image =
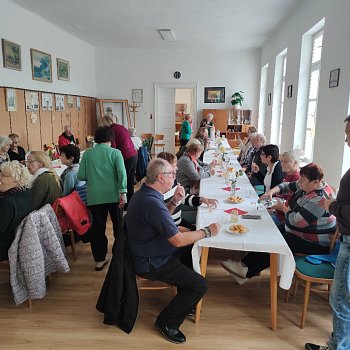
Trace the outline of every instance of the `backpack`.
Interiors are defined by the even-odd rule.
[[[141,181],[146,175],[146,170],[148,165],[149,159],[149,155],[147,147],[143,146],[139,148],[138,153],[138,158],[135,175],[137,182]]]

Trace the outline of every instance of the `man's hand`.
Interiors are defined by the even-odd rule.
[[[323,201],[323,206],[326,211],[329,211],[329,207],[331,203],[335,202],[337,200],[330,198],[332,199],[325,199],[324,203]]]
[[[210,233],[211,231],[211,236],[215,236],[219,233],[220,229],[220,225],[217,223],[213,223],[209,225]]]
[[[178,185],[174,193],[173,200],[176,202],[180,202],[185,198],[186,194],[184,188],[184,187],[179,184]]]
[[[210,206],[214,208],[216,208],[218,204],[218,200],[214,199],[204,198],[206,197],[201,197],[200,200],[202,204],[206,204],[209,207]]]

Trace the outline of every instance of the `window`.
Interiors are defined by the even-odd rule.
[[[279,148],[281,143],[281,139],[283,116],[284,99],[285,83],[286,72],[287,54],[287,49],[284,49],[276,58],[275,71],[273,101],[272,112],[270,142],[279,146]]]
[[[265,126],[266,106],[267,85],[268,69],[268,64],[265,65],[265,66],[261,68],[260,92],[259,105],[259,112],[258,129],[259,133],[261,133],[265,134]]]
[[[322,43],[323,41],[323,29],[313,36],[313,47],[312,52],[311,71],[309,85],[309,94],[308,99],[307,118],[306,125],[305,146],[304,148],[305,152],[305,156],[311,160],[312,160],[313,156],[313,152],[315,131],[316,118],[317,114],[317,103],[319,87],[319,81],[321,66]]]
[[[284,107],[285,91],[285,87],[286,69],[287,59],[287,55],[285,54],[283,58],[283,70],[282,77],[281,104],[280,108],[279,129],[279,135],[278,144],[277,144],[280,148],[281,144],[282,129],[283,121],[283,113]]]

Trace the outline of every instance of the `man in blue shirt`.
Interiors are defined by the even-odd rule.
[[[159,280],[178,287],[177,294],[167,307],[163,308],[156,321],[155,326],[168,341],[176,343],[182,343],[186,341],[186,337],[179,329],[185,318],[203,296],[207,289],[206,279],[182,263],[181,259],[186,260],[186,256],[180,256],[191,252],[188,248],[181,251],[180,247],[188,246],[203,238],[218,234],[219,225],[214,223],[200,230],[188,232],[180,232],[174,222],[164,201],[163,194],[171,189],[174,181],[175,173],[168,162],[159,158],[151,161],[147,168],[146,183],[142,185],[141,189],[135,193],[130,202],[126,221],[128,241],[133,258],[136,273],[144,278],[152,280]],[[176,207],[185,194],[181,187],[175,193],[170,205]]]

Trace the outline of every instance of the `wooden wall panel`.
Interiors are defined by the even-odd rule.
[[[0,90],[0,135],[7,135],[11,133],[11,129],[10,118],[9,112],[7,111],[6,98],[6,89],[1,87]]]
[[[28,137],[28,150],[33,150],[37,151],[42,149],[41,129],[40,116],[39,111],[34,111],[32,112],[26,112],[26,118]],[[34,118],[36,118],[36,122],[35,120]]]
[[[83,136],[84,135],[80,132],[79,125],[79,113],[76,107],[76,98],[74,95],[73,102],[73,107],[69,107],[68,109],[70,116],[71,126],[73,129],[73,134],[75,138],[79,138],[78,139],[81,144],[81,139]]]
[[[30,149],[28,143],[27,121],[26,116],[25,107],[25,103],[24,90],[16,89],[17,107],[17,111],[9,112],[10,116],[11,126],[11,132],[19,135],[21,143],[21,145],[26,151]]]
[[[55,143],[57,142],[53,139],[52,128],[52,111],[43,111],[42,109],[42,105],[41,101],[42,95],[43,94],[39,93],[40,113],[41,133],[41,143],[42,149],[44,149],[44,145],[47,144]]]
[[[6,87],[0,87],[0,135],[6,135],[10,133],[16,133],[20,136],[21,146],[26,150],[38,150],[43,149],[44,144],[48,144],[52,143],[57,144],[59,135],[62,133],[65,125],[72,125],[74,136],[78,138],[83,149],[86,148],[86,135],[93,135],[96,128],[96,99],[89,97],[80,97],[81,107],[79,111],[76,108],[76,96],[74,96],[73,107],[67,107],[67,95],[62,94],[64,97],[65,107],[63,111],[55,111],[55,94],[52,92],[53,100],[53,111],[43,111],[41,105],[42,92],[39,92],[39,111],[34,112],[37,117],[37,122],[33,125],[30,119],[32,113],[25,110],[25,91],[21,89],[15,89],[17,101],[17,111],[8,113],[6,105]]]

